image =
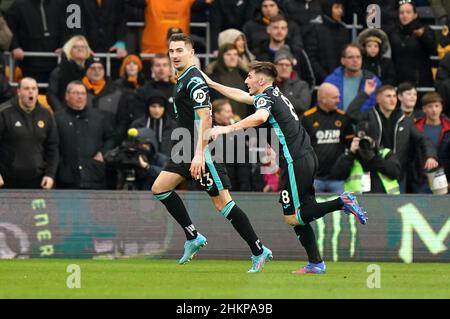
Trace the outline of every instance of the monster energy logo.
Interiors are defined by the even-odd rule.
[[[356,218],[352,215],[348,216],[339,211],[335,211],[330,214],[332,221],[332,233],[331,238],[332,254],[332,258],[335,262],[339,260],[339,244],[340,234],[342,230],[342,222],[348,219],[348,225],[350,233],[350,237],[349,244],[348,248],[350,257],[354,257],[356,248],[357,236]],[[325,222],[323,218],[316,220],[317,239],[317,243],[319,251],[322,256],[324,255],[324,249],[326,238],[325,233],[326,227]],[[329,197],[321,197],[316,198],[318,202],[323,202],[335,199],[335,196]]]

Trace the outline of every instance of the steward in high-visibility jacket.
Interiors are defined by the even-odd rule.
[[[401,165],[396,155],[389,149],[378,149],[375,156],[369,160],[363,158],[359,152],[355,154],[348,150],[338,159],[335,168],[335,173],[345,180],[344,190],[359,193],[382,193],[396,195],[400,195],[398,180],[401,174]]]

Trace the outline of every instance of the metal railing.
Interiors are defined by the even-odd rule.
[[[211,36],[210,23],[207,22],[203,23],[196,23],[192,22],[189,27],[196,28],[205,28],[206,53],[202,54],[196,54],[197,58],[205,60],[205,65],[208,65],[211,58],[216,57],[211,52]],[[106,76],[111,76],[111,60],[119,58],[116,53],[96,53],[95,56],[106,59],[105,63],[106,67]],[[61,58],[60,53],[48,52],[24,52],[24,57],[40,57],[42,58],[51,57],[58,58],[58,64]],[[358,24],[358,19],[356,14],[354,14],[352,24],[344,24],[346,28],[352,30],[352,40],[355,40],[357,36],[357,31],[363,29],[364,25]],[[4,54],[8,59],[8,63],[11,75],[14,75],[15,63],[12,53],[5,50]],[[127,22],[128,27],[140,28],[145,26],[144,22]],[[420,92],[431,92],[435,91],[435,87],[419,87],[416,89]],[[140,57],[144,59],[153,57],[157,54],[151,53],[141,53]],[[438,31],[443,29],[443,26],[437,25],[428,25],[434,31]],[[9,84],[13,87],[17,87],[17,82],[14,82],[14,76],[9,76]],[[48,83],[38,83],[38,88],[48,88]],[[430,60],[440,60],[439,56],[430,56]],[[318,89],[318,86],[313,88]]]

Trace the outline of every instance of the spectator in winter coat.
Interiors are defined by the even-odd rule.
[[[51,72],[56,67],[57,63],[56,57],[38,58],[24,57],[24,52],[54,52],[59,51],[63,43],[63,33],[66,28],[65,21],[65,8],[59,0],[49,0],[45,1],[37,0],[16,0],[8,10],[6,14],[7,23],[13,34],[13,38],[10,47],[15,61],[20,61],[19,65],[25,77],[32,77],[39,83],[47,83]]]
[[[239,68],[239,57],[237,47],[233,44],[228,43],[220,47],[217,61],[212,62],[209,68],[211,70],[209,74],[213,80],[227,86],[241,89],[242,90],[246,90],[247,88],[244,82],[247,75],[245,71]],[[247,105],[232,101],[231,104],[233,109],[233,113],[237,115],[242,119],[249,115],[250,109]],[[210,95],[212,100],[224,98],[221,94],[216,91],[211,91]]]
[[[237,47],[239,56],[239,67],[247,72],[248,72],[250,63],[256,58],[250,51],[248,47],[246,37],[244,33],[236,29],[228,29],[221,32],[218,37],[218,43],[219,47],[225,44],[230,43],[234,44]]]
[[[392,50],[392,59],[396,69],[398,82],[403,82],[407,81],[412,83],[419,87],[434,87],[434,82],[432,72],[432,66],[430,56],[436,55],[436,46],[434,32],[428,27],[422,25],[418,17],[414,3],[410,2],[399,5],[399,22],[392,31],[388,33]]]
[[[276,84],[282,93],[287,97],[294,107],[296,113],[300,116],[310,107],[311,101],[311,92],[308,83],[299,79],[296,72],[294,70],[294,64],[296,61],[289,50],[281,49],[275,54],[274,63],[278,73],[276,80]]]
[[[103,155],[114,146],[114,134],[113,129],[105,119],[104,114],[98,110],[87,106],[87,90],[81,81],[72,81],[67,87],[65,101],[66,107],[55,115],[59,136],[59,146],[60,158],[56,182],[57,188],[74,189],[104,189],[106,186],[106,173]]]
[[[362,69],[362,48],[355,44],[349,44],[343,49],[341,57],[341,62],[342,66],[335,69],[332,74],[328,75],[324,81],[333,84],[339,88],[340,96],[339,109],[346,111],[348,107],[358,94],[360,92],[364,92],[365,83],[367,79],[374,79],[377,87],[381,86],[380,80],[373,74],[369,71]],[[366,97],[364,102],[361,106],[361,111],[364,112],[371,110],[374,106],[376,102],[374,92],[371,95]]]
[[[91,57],[92,52],[85,37],[80,35],[78,35],[73,37],[64,44],[63,51],[60,64],[50,73],[49,85],[47,93],[47,98],[48,102],[54,111],[56,112],[63,109],[64,100],[67,86],[70,82],[78,80],[79,81],[83,78],[86,72],[86,61]]]
[[[395,68],[391,59],[384,57],[384,55],[390,48],[388,37],[381,29],[370,28],[365,30],[359,35],[357,40],[363,48],[363,69],[370,71],[378,77],[383,84],[395,86],[397,84]]]
[[[256,47],[264,40],[268,40],[267,27],[270,23],[272,17],[279,15],[283,15],[280,4],[278,0],[260,0],[260,6],[255,18],[247,22],[242,29],[247,38],[249,48],[253,52]],[[303,44],[301,32],[299,27],[294,21],[288,21],[288,27],[290,31],[288,41],[293,44],[295,44],[302,48],[303,48]]]
[[[351,42],[350,33],[345,27],[342,21],[344,13],[343,0],[324,0],[321,5],[322,7],[322,23],[314,24],[309,29],[308,33],[304,35],[305,43],[305,49],[309,57],[317,83],[322,83],[326,76],[331,73],[334,69],[340,65],[340,54],[346,45]]]
[[[40,189],[38,188],[49,189],[53,188],[58,162],[58,134],[54,119],[51,113],[37,102],[38,92],[37,82],[30,78],[23,78],[19,83],[17,96],[0,106],[0,187],[11,188]]]

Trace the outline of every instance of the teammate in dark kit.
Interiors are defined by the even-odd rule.
[[[272,257],[272,252],[262,244],[255,233],[247,216],[233,201],[228,190],[230,186],[230,182],[223,164],[218,164],[213,161],[208,146],[209,138],[207,134],[212,125],[211,106],[208,86],[201,73],[194,65],[193,60],[194,56],[193,43],[189,37],[183,34],[173,34],[169,40],[169,55],[171,62],[179,75],[174,94],[174,112],[180,127],[189,130],[190,155],[187,161],[180,161],[173,155],[153,185],[152,191],[156,198],[162,202],[169,212],[185,231],[187,241],[184,246],[184,254],[178,263],[185,264],[207,243],[205,237],[196,230],[180,197],[172,190],[184,180],[194,178],[209,195],[215,207],[224,217],[228,219],[239,234],[248,244],[252,252],[252,266],[249,272],[254,273],[261,272],[264,266]]]
[[[245,82],[249,89],[249,93],[217,83],[205,76],[209,86],[229,98],[255,107],[255,113],[240,121],[229,126],[215,126],[210,134],[214,140],[219,135],[261,125],[265,123],[274,129],[279,141],[280,163],[287,175],[286,184],[281,187],[280,201],[282,205],[286,223],[294,227],[294,231],[308,255],[309,263],[305,266],[293,272],[295,273],[325,273],[326,267],[319,253],[313,229],[310,224],[313,220],[318,219],[331,212],[341,210],[348,214],[354,214],[362,225],[368,221],[365,212],[359,205],[353,194],[349,193],[342,193],[336,200],[320,203],[316,202],[313,182],[318,166],[317,158],[312,148],[309,136],[301,124],[292,104],[273,84],[277,74],[276,68],[272,63],[255,61],[251,66]]]

